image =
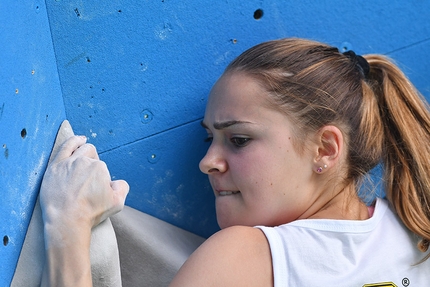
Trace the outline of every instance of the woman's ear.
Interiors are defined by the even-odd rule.
[[[315,169],[319,174],[324,170],[322,169],[333,167],[339,160],[342,154],[343,150],[344,141],[342,132],[337,127],[330,125],[325,126],[318,131],[316,135],[317,150],[317,154],[314,160],[314,163],[316,167]]]

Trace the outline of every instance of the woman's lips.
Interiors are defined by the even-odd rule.
[[[225,196],[237,194],[241,191],[219,191],[219,195],[221,196]]]

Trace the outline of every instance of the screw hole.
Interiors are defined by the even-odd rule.
[[[254,15],[254,19],[257,20],[261,19],[263,15],[263,10],[261,9],[257,9],[256,11],[255,9]]]
[[[27,132],[25,128],[21,130],[21,136],[23,139],[27,136]]]
[[[4,246],[7,246],[9,242],[9,238],[6,234],[3,238],[3,242]]]
[[[348,42],[344,42],[341,44],[341,48],[340,49],[342,53],[345,52],[346,52],[352,49],[352,44]]]
[[[160,157],[160,156],[155,153],[150,153],[147,155],[147,159],[149,163],[153,164],[159,161]]]
[[[81,15],[78,9],[79,8],[75,8],[74,11],[77,17],[80,17]]]
[[[142,123],[146,124],[152,121],[153,117],[153,115],[149,110],[145,110],[143,111],[142,111],[140,115]]]

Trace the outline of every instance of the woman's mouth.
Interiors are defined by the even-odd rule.
[[[232,195],[240,193],[240,191],[220,191],[219,194],[221,196],[225,196]]]

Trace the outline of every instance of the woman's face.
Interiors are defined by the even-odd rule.
[[[214,86],[209,96],[204,119],[202,125],[206,128],[211,144],[205,156],[200,163],[200,170],[208,175],[210,182],[215,194],[217,218],[220,227],[224,228],[234,225],[245,225],[250,226],[261,225],[274,226],[289,222],[299,218],[316,199],[313,189],[311,178],[314,174],[314,156],[311,151],[305,148],[300,156],[293,146],[293,138],[298,135],[293,134],[292,124],[283,113],[268,107],[267,102],[267,93],[257,81],[243,73],[227,73],[222,76]]]

